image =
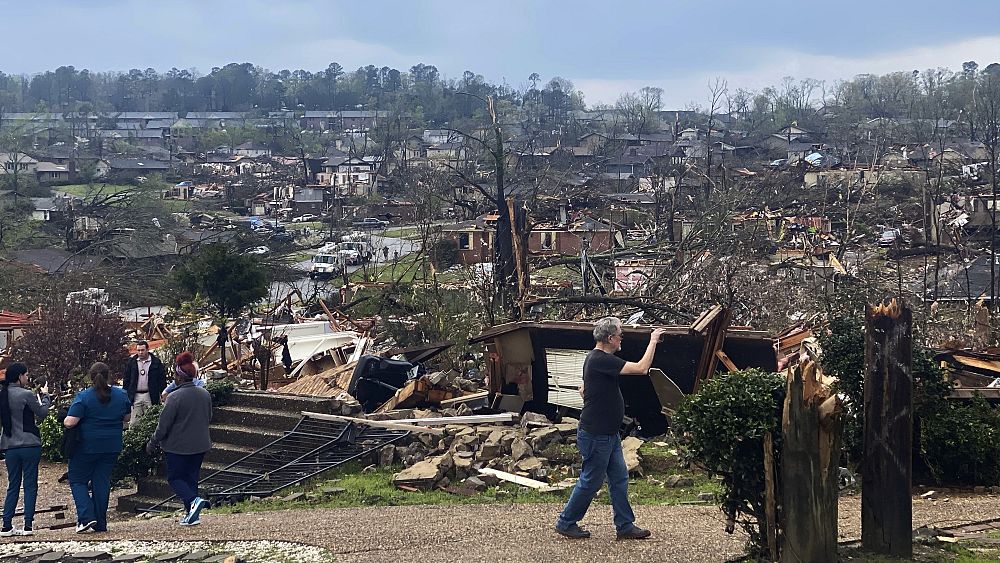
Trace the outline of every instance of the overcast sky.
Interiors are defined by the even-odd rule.
[[[95,0],[0,0],[0,72],[29,74],[66,65],[97,70],[195,68],[204,73],[230,62],[252,62],[273,70],[302,68],[317,72],[335,60],[349,71],[368,64],[406,70],[416,63],[434,64],[445,77],[459,77],[466,69],[520,88],[535,71],[546,81],[556,75],[572,80],[588,104],[613,103],[620,93],[649,85],[663,87],[665,106],[679,108],[692,101],[705,106],[709,81],[717,76],[727,80],[731,89],[776,85],[785,76],[833,81],[859,74],[946,67],[959,71],[964,61],[975,60],[983,67],[1000,59],[1000,0],[962,0],[947,2],[924,0],[838,0],[834,2],[661,0],[638,1],[554,0],[512,0],[486,2],[475,0],[369,0],[365,2],[330,0],[161,0],[157,1]]]

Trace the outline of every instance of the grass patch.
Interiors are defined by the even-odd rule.
[[[302,485],[284,490],[277,496],[255,501],[246,501],[213,509],[217,513],[235,513],[280,510],[295,508],[344,508],[366,506],[454,505],[505,503],[566,503],[571,490],[544,493],[510,483],[503,482],[475,496],[462,496],[439,490],[410,492],[397,489],[392,483],[392,475],[402,470],[402,466],[363,469],[361,462],[355,462],[320,476]],[[645,475],[630,479],[629,498],[636,505],[666,505],[696,501],[701,493],[719,494],[721,490],[718,482],[702,474],[684,474],[693,478],[693,485],[674,489],[665,485],[664,479],[681,471],[676,464],[671,465],[671,473],[658,473],[647,467],[646,459],[668,456],[667,449],[648,444],[650,450],[643,449]],[[543,454],[552,459],[567,458],[571,463],[579,460],[575,445],[559,444],[548,447]],[[598,504],[611,504],[605,486],[594,501]],[[302,497],[292,500],[284,500],[293,493],[304,493]],[[331,488],[344,489],[337,492],[330,492]],[[662,465],[663,461],[657,460],[656,464]]]
[[[421,226],[399,226],[397,227],[389,227],[384,231],[383,236],[387,237],[407,239],[419,239],[421,234]]]
[[[421,282],[425,280],[431,282],[431,274],[423,270],[430,265],[420,253],[415,252],[400,257],[394,262],[385,263],[381,262],[371,263],[352,273],[350,277],[352,281],[359,282],[367,281],[380,282],[393,282],[399,280],[404,283]],[[463,281],[464,277],[461,271],[450,271],[438,272],[437,279],[438,283],[453,283]],[[364,279],[366,270],[368,274],[368,280]]]
[[[1000,563],[1000,548],[992,547],[977,547],[972,545],[929,543],[915,542],[913,546],[913,559],[903,559],[863,552],[860,547],[840,548],[839,553],[841,561],[855,561],[861,563],[900,563],[911,561],[934,563]]]
[[[74,196],[83,197],[94,194],[99,193],[107,195],[117,193],[128,190],[136,189],[136,187],[131,185],[107,184],[96,182],[92,185],[84,184],[74,184],[54,187],[53,191],[68,193]]]
[[[532,276],[535,277],[558,281],[580,281],[580,276],[579,269],[574,269],[565,264],[561,264],[532,271]]]

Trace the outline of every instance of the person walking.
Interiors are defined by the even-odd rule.
[[[80,442],[73,456],[69,459],[68,478],[77,513],[77,533],[107,532],[107,515],[110,493],[112,470],[122,449],[124,423],[129,420],[131,407],[126,391],[119,387],[112,386],[109,366],[98,361],[88,370],[91,386],[77,394],[64,420],[64,426],[68,428],[79,426]]]
[[[201,465],[205,454],[212,446],[209,429],[212,415],[212,401],[210,393],[204,388],[196,385],[194,381],[198,379],[198,368],[191,353],[186,351],[176,357],[174,370],[176,387],[171,393],[160,415],[157,427],[147,446],[147,452],[153,455],[159,447],[164,451],[166,460],[167,480],[175,494],[183,501],[186,513],[178,523],[185,526],[200,525],[200,513],[209,503],[198,495],[198,485]]]
[[[148,342],[140,340],[136,345],[137,354],[131,357],[126,363],[123,378],[123,386],[132,405],[130,427],[134,425],[152,405],[160,404],[160,397],[167,384],[165,371],[162,361],[154,354],[150,352]]]
[[[27,367],[22,363],[13,363],[6,370],[0,391],[0,420],[2,427],[0,438],[0,450],[4,451],[8,480],[8,486],[4,503],[2,527],[0,536],[5,537],[16,535],[27,536],[33,535],[33,521],[36,505],[38,485],[38,469],[41,453],[41,440],[37,422],[45,418],[49,412],[50,400],[46,394],[40,397],[27,388],[28,384]],[[24,525],[22,529],[14,529],[12,523],[23,482],[24,494]]]
[[[624,459],[619,431],[624,419],[624,401],[619,385],[619,377],[623,375],[645,375],[649,371],[657,345],[666,330],[656,329],[652,331],[645,353],[638,362],[628,362],[614,355],[621,350],[622,336],[622,321],[615,317],[605,317],[596,322],[593,332],[596,346],[586,357],[583,369],[584,386],[582,390],[584,402],[577,434],[577,445],[583,461],[580,476],[555,526],[556,532],[572,539],[589,538],[591,533],[577,524],[585,515],[594,497],[607,479],[613,510],[617,539],[643,539],[650,536],[650,532],[635,525],[635,517],[627,496],[628,470]]]

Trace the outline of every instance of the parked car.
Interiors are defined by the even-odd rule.
[[[316,215],[307,213],[296,217],[290,221],[294,223],[303,222],[310,222],[317,221],[321,218]]]
[[[294,241],[295,237],[293,234],[285,232],[279,232],[269,236],[268,240],[278,243],[290,243]]]
[[[896,245],[898,241],[901,244],[905,242],[899,229],[887,229],[883,230],[877,241],[877,245],[881,247],[890,247]]]
[[[260,246],[254,247],[245,251],[244,254],[249,255],[262,255],[270,252],[269,246]]]
[[[354,228],[363,229],[384,229],[389,226],[389,222],[384,220],[373,217],[367,217],[362,219],[353,221]]]

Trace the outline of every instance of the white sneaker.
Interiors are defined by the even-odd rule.
[[[14,528],[10,528],[8,529],[4,529],[0,530],[0,537],[8,537],[13,536],[17,533],[16,532]]]
[[[76,533],[81,534],[94,533],[94,528],[97,524],[97,521],[92,521],[86,524],[82,523],[78,523],[76,527]]]
[[[33,529],[31,528],[26,528],[24,529],[20,529],[14,530],[14,535],[21,536],[33,536],[34,534]]]

